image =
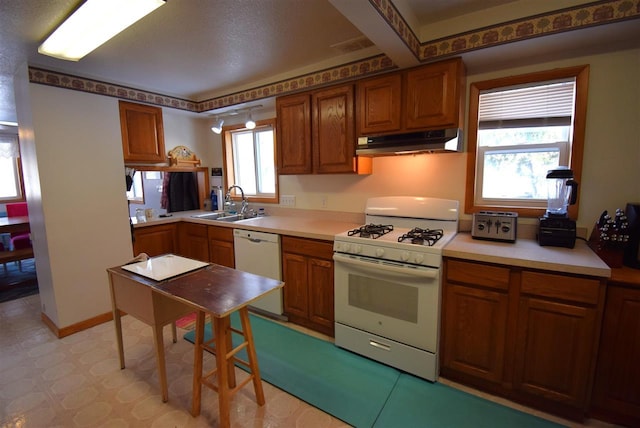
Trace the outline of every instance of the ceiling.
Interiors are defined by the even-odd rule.
[[[189,100],[200,101],[305,73],[384,53],[402,67],[412,65],[404,60],[407,48],[385,43],[390,38],[380,32],[380,25],[370,25],[364,18],[372,7],[367,0],[170,0],[163,6],[77,62],[64,61],[37,54],[37,47],[46,37],[80,2],[76,0],[0,0],[0,121],[16,121],[12,82],[15,71],[24,64]],[[492,7],[508,7],[510,3],[532,3],[538,0],[393,0],[419,38],[421,33],[414,25],[424,29],[428,25]],[[538,55],[548,59],[555,53],[566,54],[566,49],[576,50],[581,47],[611,46],[611,36],[637,46],[640,39],[638,20],[631,20],[635,25],[619,25],[620,31],[580,30],[581,36],[566,37],[568,47],[539,38],[530,43],[530,60]],[[503,46],[492,50],[493,56],[486,52],[469,54],[465,59],[480,68],[484,64],[495,64],[497,58],[514,60],[518,49]]]

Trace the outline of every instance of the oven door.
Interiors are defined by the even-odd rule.
[[[343,324],[434,353],[437,351],[440,301],[440,269],[411,266],[362,257],[334,253],[335,271],[335,322]]]

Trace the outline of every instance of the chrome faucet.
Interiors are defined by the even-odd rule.
[[[241,209],[240,214],[244,216],[246,214],[248,207],[248,202],[247,198],[246,198],[243,190],[240,186],[236,185],[231,185],[233,186],[230,186],[225,196],[225,205],[229,204],[231,201],[231,193],[232,189],[237,188],[240,192],[241,193],[242,205]]]

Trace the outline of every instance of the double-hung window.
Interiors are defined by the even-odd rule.
[[[547,198],[546,171],[562,166],[573,168],[576,179],[580,175],[584,132],[584,105],[586,97],[586,78],[578,76],[584,68],[575,68],[475,83],[471,85],[469,148],[469,176],[473,178],[473,184],[468,179],[467,194],[467,211],[471,212],[485,209],[517,211],[524,216],[537,216],[545,209]]]
[[[224,151],[226,170],[226,178],[228,186],[235,185],[239,186],[243,189],[245,196],[250,197],[251,201],[262,202],[277,202],[277,179],[275,161],[275,120],[265,120],[256,122],[256,127],[252,129],[241,127],[230,127],[225,129],[224,136]],[[234,194],[239,197],[239,192]]]
[[[4,203],[9,202],[14,202],[24,200],[24,197],[20,154],[17,134],[10,134],[0,133],[0,202]]]

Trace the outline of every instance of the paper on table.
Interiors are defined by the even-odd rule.
[[[171,254],[169,254],[148,259],[148,260],[122,266],[122,269],[141,275],[154,280],[159,281],[189,272],[203,267],[208,265],[208,263],[203,262]]]

